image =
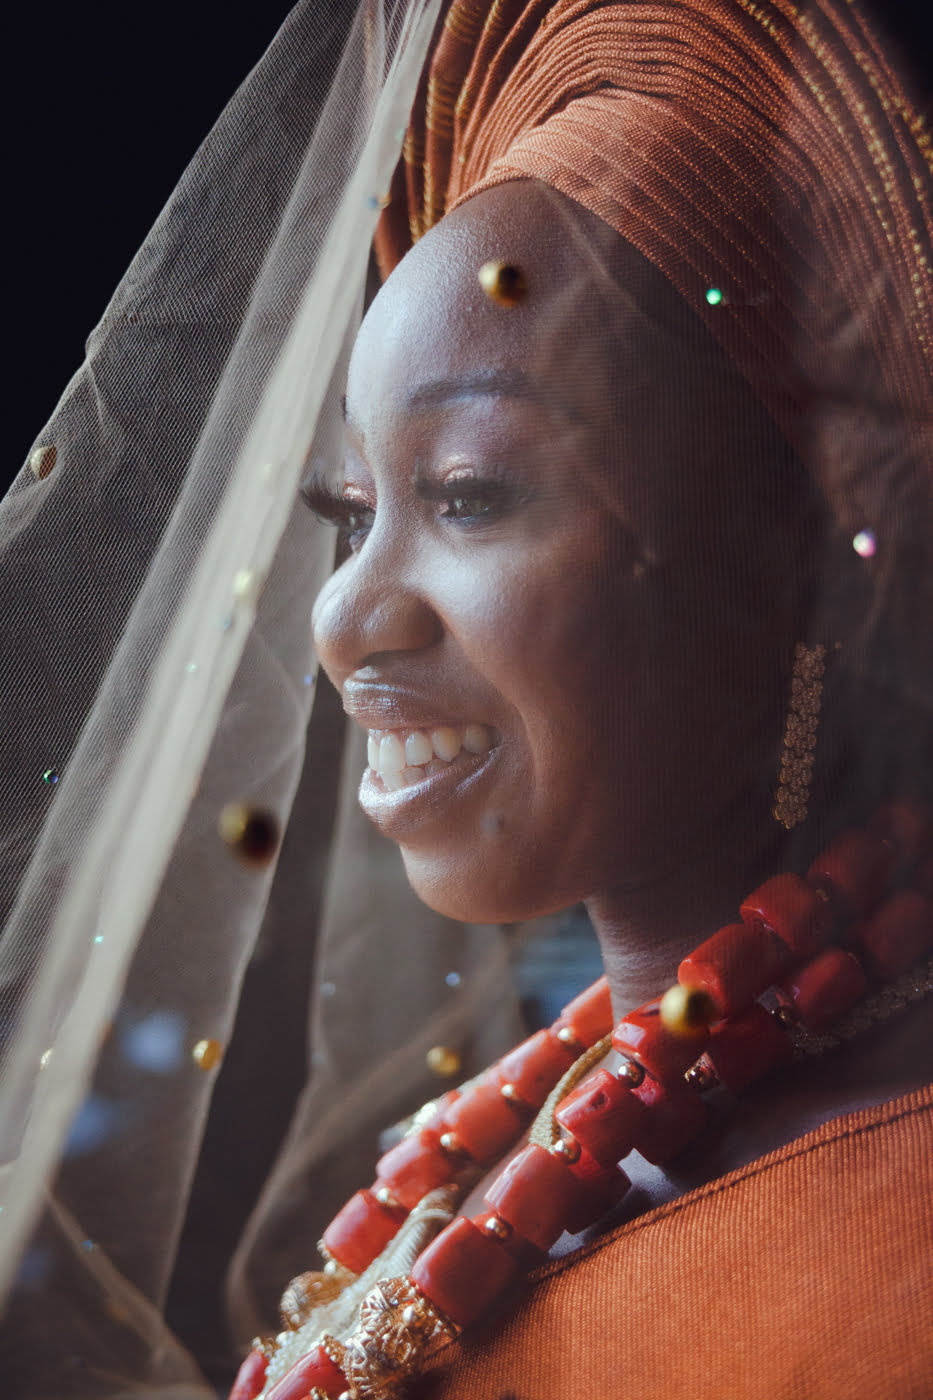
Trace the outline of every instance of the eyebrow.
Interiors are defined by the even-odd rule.
[[[494,369],[430,381],[411,390],[404,400],[406,411],[419,412],[451,403],[481,397],[505,396],[518,398],[533,402],[550,411],[555,411],[575,421],[580,421],[580,412],[566,402],[559,393],[517,369]]]
[[[551,387],[547,387],[519,369],[493,369],[429,381],[409,391],[403,399],[404,412],[415,414],[453,403],[484,397],[511,397],[533,402],[550,412],[557,412],[572,422],[580,423],[585,421],[582,414]],[[340,401],[344,418],[350,428],[354,429],[352,416],[347,414],[346,395]]]

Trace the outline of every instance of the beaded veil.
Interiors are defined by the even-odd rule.
[[[677,6],[363,0],[352,17],[301,3],[208,137],[88,342],[88,354],[1,508],[5,584],[0,1092],[0,1268],[11,1302],[0,1348],[0,1385],[24,1397],[161,1395],[204,1400],[254,1333],[269,1331],[283,1284],[314,1263],[314,1243],[345,1198],[371,1180],[380,1131],[449,1083],[425,1066],[430,1049],[451,1046],[464,1074],[478,1072],[523,1035],[509,963],[522,929],[461,924],[431,912],[409,892],[396,852],[364,823],[355,800],[366,744],[318,681],[309,625],[311,602],[333,567],[333,538],[297,496],[310,471],[339,476],[342,396],[350,345],[377,282],[446,211],[514,179],[539,179],[619,231],[695,310],[698,330],[689,353],[725,354],[767,408],[819,493],[822,514],[798,687],[779,677],[771,789],[787,779],[788,862],[815,854],[800,785],[816,791],[825,835],[867,818],[879,800],[906,793],[929,799],[933,714],[930,432],[933,428],[930,140],[916,107],[861,11],[838,3]],[[713,149],[723,187],[740,164],[747,204],[693,203],[695,167]],[[606,103],[629,101],[635,135],[622,166],[601,138]],[[719,103],[748,115],[738,139],[715,147]],[[666,103],[696,129],[652,146]],[[215,1202],[240,1162],[246,1182],[227,1214]],[[613,331],[594,316],[579,333],[614,347]],[[226,1269],[230,1341],[224,1354],[219,1280]],[[766,107],[750,105],[763,74],[774,84]],[[664,87],[679,50],[698,57]],[[566,62],[560,31],[572,31],[578,67]],[[44,541],[68,539],[51,566]],[[757,527],[735,507],[737,535]],[[213,1093],[217,1131],[204,1138]]]

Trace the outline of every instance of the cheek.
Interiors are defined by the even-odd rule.
[[[579,746],[585,743],[591,727],[603,728],[607,712],[613,708],[617,673],[622,663],[623,599],[619,576],[606,570],[601,560],[583,560],[578,549],[549,553],[539,548],[523,567],[512,567],[500,574],[496,585],[478,596],[470,619],[468,647],[486,677],[523,718],[533,743],[539,735],[566,735],[570,727]]]

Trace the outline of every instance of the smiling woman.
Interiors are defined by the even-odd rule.
[[[911,640],[901,564],[914,556],[930,621],[929,484],[918,433],[933,404],[928,341],[929,181],[905,97],[880,94],[868,31],[840,7],[614,6],[491,7],[454,1],[436,40],[375,246],[386,281],[367,312],[349,360],[342,487],[314,478],[306,495],[319,516],[343,527],[347,553],[313,608],[316,653],[369,744],[358,800],[375,827],[399,845],[410,885],[429,906],[454,919],[515,922],[586,901],[608,978],[483,1076],[431,1107],[324,1232],[326,1267],[344,1281],[341,1312],[314,1309],[310,1279],[290,1330],[248,1358],[234,1396],[383,1395],[410,1384],[419,1396],[630,1394],[869,1394],[897,1372],[908,1392],[930,1368],[929,1316],[900,1311],[898,1283],[922,1268],[913,1230],[931,1228],[929,1202],[910,1191],[910,1230],[891,1228],[895,1200],[876,1164],[853,1170],[842,1142],[870,1135],[900,1162],[898,1181],[928,1170],[885,1129],[906,1115],[929,1146],[931,1047],[924,1007],[815,1071],[786,1065],[833,1024],[842,1040],[933,989],[930,675]],[[528,1264],[587,1226],[593,1245],[539,1275],[512,1322],[449,1348],[462,1329],[497,1308]],[[770,1269],[734,1304],[722,1294],[790,1210],[813,1247],[770,1246]],[[695,1251],[720,1260],[719,1325],[708,1337],[689,1316],[698,1282],[682,1260]],[[830,1197],[847,1174],[846,1212],[875,1263],[828,1261],[817,1240],[848,1228]],[[884,148],[862,128],[866,78],[897,128]],[[865,521],[886,519],[888,567],[866,575]],[[648,1276],[649,1315],[620,1299]],[[869,212],[885,165],[885,215]],[[686,1193],[676,1233],[664,1207]],[[910,252],[892,242],[892,226],[909,227]],[[453,1220],[426,1249],[433,1220]],[[894,973],[906,980],[863,999]]]
[[[364,0],[338,66],[330,7],[301,4],[203,147],[88,343],[88,357],[2,507],[6,566],[3,889],[9,916],[0,947],[0,1266],[10,1294],[0,1345],[0,1390],[27,1400],[206,1400],[236,1374],[233,1400],[425,1400],[924,1395],[930,1370],[933,867],[933,539],[928,440],[933,408],[930,140],[900,67],[860,1]],[[585,901],[606,974],[588,989],[557,959],[547,1026],[522,1024],[512,965],[541,917],[552,947]]]
[[[352,715],[380,746],[359,794],[366,814],[400,846],[410,881],[424,900],[447,915],[490,923],[526,919],[614,889],[636,892],[663,884],[671,903],[655,915],[668,936],[694,933],[699,912],[723,904],[713,851],[729,849],[729,881],[753,877],[775,843],[769,762],[781,739],[784,676],[803,623],[804,558],[818,517],[812,490],[770,420],[691,314],[637,251],[609,237],[601,222],[547,187],[520,181],[482,194],[446,218],[401,264],[366,316],[351,359],[347,395],[348,441],[342,504],[310,488],[311,505],[339,522],[353,512],[350,555],[319,597],[314,612],[316,651]],[[498,252],[529,271],[522,304],[505,310],[479,290],[477,271]],[[429,771],[401,757],[437,731],[453,735]],[[583,323],[603,325],[610,334],[572,337]],[[675,876],[692,895],[688,912],[671,882]],[[708,604],[728,588],[729,609]],[[735,532],[741,518],[755,521],[755,530]]]

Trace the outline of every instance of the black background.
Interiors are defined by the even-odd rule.
[[[291,8],[290,0],[256,0],[249,6],[206,0],[160,0],[155,4],[64,4],[57,1],[16,11],[8,57],[9,82],[3,95],[7,135],[7,338],[13,370],[7,381],[3,485],[13,477],[84,355],[84,342],[190,159],[231,95],[257,62]]]

